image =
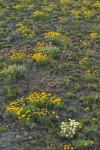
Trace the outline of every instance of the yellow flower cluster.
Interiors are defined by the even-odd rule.
[[[43,92],[41,93],[35,92],[33,93],[28,95],[25,99],[23,98],[17,101],[11,102],[6,108],[6,112],[9,112],[10,113],[15,117],[21,121],[21,120],[28,121],[36,117],[37,117],[38,120],[38,117],[47,116],[51,118],[54,117],[55,117],[57,120],[59,116],[56,115],[55,111],[51,110],[49,112],[49,109],[52,109],[53,106],[58,106],[59,104],[59,108],[62,103],[62,101],[60,97],[53,96],[51,93],[47,93]]]
[[[10,60],[13,62],[22,62],[27,58],[31,58],[32,56],[32,54],[26,54],[26,50],[21,50],[15,51],[11,50],[9,53],[10,57]]]
[[[48,44],[43,42],[38,42],[36,45],[36,46],[33,50],[37,52],[41,51],[42,52],[41,50],[44,50],[47,46],[48,48]]]
[[[52,104],[55,105],[60,105],[62,100],[60,99],[62,98],[58,97],[52,96],[52,94],[43,92],[42,93],[34,92],[35,93],[31,94],[26,98],[27,100],[32,102],[33,103],[39,103],[37,102],[44,104],[44,103],[48,103],[52,105]]]
[[[80,16],[80,10],[72,10],[70,11],[75,19],[78,19]]]
[[[71,147],[67,145],[64,145],[63,150],[74,150],[74,147]]]
[[[90,42],[86,40],[82,41],[81,39],[80,42],[85,48],[89,46]]]
[[[53,32],[49,32],[44,35],[45,40],[46,39],[49,39],[54,40],[52,39],[57,39],[66,40],[64,39],[68,38],[60,33],[56,32],[51,31]]]
[[[95,11],[93,10],[87,10],[83,12],[84,17],[87,19],[89,19],[95,15]]]
[[[21,8],[21,5],[19,4],[16,5],[12,8],[19,9]]]
[[[50,57],[46,54],[40,53],[36,53],[31,57],[37,62],[43,62],[48,61]]]
[[[60,3],[69,3],[71,1],[69,0],[60,0]]]
[[[98,76],[98,74],[99,76],[98,71],[94,71],[88,70],[86,72],[85,70],[84,76],[90,76],[90,75],[94,76]]]
[[[38,16],[42,16],[45,15],[45,12],[41,11],[36,11],[32,14],[36,17]]]
[[[90,37],[93,39],[95,39],[99,37],[100,37],[100,35],[96,33],[90,33]]]
[[[94,8],[100,8],[100,2],[98,1],[91,6]]]
[[[34,116],[38,117],[47,116],[51,118],[55,118],[58,119],[60,117],[56,115],[55,111],[51,111],[51,112],[46,108],[41,108],[43,109],[38,109],[38,111],[37,112],[33,112]]]
[[[79,62],[80,65],[83,65],[87,63],[88,61],[87,60],[83,58],[83,60],[82,58]]]
[[[12,50],[9,52],[11,61],[23,61],[24,60],[26,56],[24,52],[24,50],[16,51],[12,51]]]
[[[23,26],[23,25],[19,27],[18,30],[22,35],[31,37],[36,35],[35,34],[34,32],[31,32],[31,30],[25,26]]]
[[[16,114],[20,114],[23,109],[24,108],[20,108],[19,105],[22,107],[26,106],[25,105],[25,102],[23,98],[21,99],[20,100],[11,102],[6,108],[6,111],[11,113],[14,112]]]
[[[39,42],[35,45],[38,47],[42,47],[45,46],[45,43],[43,42]]]

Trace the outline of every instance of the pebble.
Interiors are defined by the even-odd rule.
[[[32,136],[27,137],[30,139],[32,139]]]
[[[25,131],[24,136],[28,136],[28,132],[26,132]]]
[[[16,140],[22,139],[21,138],[21,136],[20,135],[16,135]]]

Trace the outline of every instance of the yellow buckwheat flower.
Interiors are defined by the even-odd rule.
[[[70,0],[60,0],[60,3],[66,3],[70,2]]]

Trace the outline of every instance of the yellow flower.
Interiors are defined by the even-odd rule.
[[[45,12],[41,11],[36,11],[32,14],[36,17],[38,16],[42,16],[45,15]]]
[[[21,117],[23,118],[27,115],[23,115]]]
[[[60,118],[58,117],[60,116],[55,116],[56,119]]]
[[[81,130],[83,128],[81,124],[79,127]]]
[[[100,36],[99,34],[95,33],[90,33],[90,37],[93,39],[94,39]]]
[[[86,141],[84,145],[87,146],[88,146],[88,143]]]
[[[83,13],[86,19],[87,18],[88,19],[92,17],[93,15],[94,17],[95,11],[93,10],[87,10],[83,12]]]
[[[33,55],[33,58],[38,62],[46,61],[49,60],[49,56],[46,55],[48,54],[39,53],[37,53]]]
[[[70,138],[73,138],[73,135],[70,135]]]
[[[90,108],[88,107],[83,110],[87,111],[85,110],[90,110]]]
[[[53,115],[56,113],[53,111],[52,114]]]
[[[31,119],[29,118],[27,118],[27,121]]]
[[[20,115],[20,111],[17,111],[16,114],[19,115]]]
[[[70,0],[60,0],[60,3],[66,3],[70,2]]]
[[[95,8],[100,8],[100,2],[98,1],[96,2],[91,6]]]
[[[94,144],[94,141],[91,141],[91,144]]]
[[[16,5],[12,8],[19,9],[21,8],[21,5],[19,4]]]
[[[44,38],[47,39],[60,39],[65,40],[67,37],[58,32],[57,32],[51,31],[53,32],[49,32],[44,35]]]

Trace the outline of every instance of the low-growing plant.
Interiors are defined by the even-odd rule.
[[[15,88],[17,87],[11,87],[13,88],[9,88],[6,93],[6,97],[9,99],[11,99],[15,98],[19,95],[21,94],[21,89]]]
[[[55,46],[49,46],[46,51],[47,54],[51,56],[51,57],[55,59],[55,58],[59,58],[59,48],[58,48]]]
[[[66,145],[63,146],[63,150],[75,150],[74,147],[73,147],[69,145],[64,144]]]
[[[79,150],[82,149],[83,150],[88,148],[92,146],[93,146],[94,142],[95,141],[89,140],[79,140],[81,139],[74,141],[73,144],[75,148]]]
[[[97,84],[93,83],[89,83],[88,86],[89,89],[93,91],[96,91],[98,88]]]
[[[100,40],[100,34],[94,33],[90,33],[90,35],[89,36],[91,41],[94,42],[99,42]]]
[[[27,70],[26,66],[22,65],[24,66],[20,65],[20,66],[15,64],[13,65],[7,67],[9,68],[4,68],[2,71],[2,75],[4,75],[4,82],[8,84],[14,83],[15,82],[21,79],[25,79],[26,78]]]
[[[69,98],[77,98],[77,95],[73,94],[75,93],[69,92],[67,94],[68,99]]]
[[[46,66],[49,62],[50,56],[46,54],[40,53],[35,53],[32,58],[33,58],[38,66]]]
[[[77,122],[74,120],[69,119],[69,122],[61,122],[60,129],[60,131],[59,136],[64,138],[68,138],[69,139],[74,137],[80,124],[81,123]]]
[[[68,107],[67,110],[67,112],[75,113],[76,112],[76,108],[74,107]]]
[[[49,16],[43,11],[36,11],[32,14],[31,18],[42,20],[50,19],[49,18]]]
[[[10,57],[10,61],[13,63],[17,63],[24,62],[26,58],[26,55],[24,50],[14,51],[11,50],[9,53]]]
[[[66,42],[66,44],[69,40],[69,37],[66,36],[58,32],[52,32],[54,31],[50,32],[49,32],[44,35],[44,37],[47,41],[51,42],[56,45],[59,45],[61,42],[61,44]]]
[[[83,125],[84,126],[91,125],[91,120],[89,116],[85,116],[81,121],[81,122]]]
[[[91,93],[91,94],[85,97],[80,98],[80,101],[87,104],[92,104],[93,102],[97,102],[100,98],[100,94],[98,93]]]
[[[86,72],[85,70],[84,76],[84,80],[90,82],[96,82],[100,80],[100,77],[99,79],[98,74],[99,76],[98,71],[94,71],[88,70]]]
[[[60,97],[55,96],[49,93],[41,92],[43,93],[33,92],[35,93],[30,94],[25,98],[23,98],[17,101],[12,102],[6,107],[6,111],[12,114],[13,116],[14,117],[18,119],[20,123],[21,123],[30,127],[31,129],[34,125],[35,127],[35,123],[40,122],[41,124],[48,125],[51,123],[53,118],[55,118],[57,120],[59,117],[54,110],[57,109],[59,109],[63,107],[62,101]]]
[[[45,53],[49,55],[50,57],[55,58],[59,58],[59,53],[60,51],[58,47],[54,46],[53,47],[50,43],[50,47],[49,45],[45,45],[41,46],[43,45],[38,46],[35,48],[35,52],[44,53],[45,55]],[[37,45],[41,44],[43,43],[40,43]]]
[[[84,18],[86,19],[90,19],[94,17],[96,12],[95,10],[84,10],[83,13]]]
[[[61,65],[61,70],[71,71],[76,69],[75,66],[75,64],[67,62],[66,64],[66,62]],[[66,60],[65,59],[65,61],[66,61]]]
[[[70,11],[74,19],[77,20],[80,18],[81,11],[79,10],[72,10]]]
[[[79,83],[75,83],[73,87],[74,90],[80,90],[81,87]]]
[[[69,86],[71,84],[71,80],[66,76],[66,78],[65,76],[62,82],[62,85],[67,86]]]
[[[82,131],[82,132],[84,135],[89,137],[90,139],[95,140],[96,140],[96,139],[99,135],[100,131],[99,133],[99,126],[97,125],[91,124],[93,125],[85,126]]]
[[[96,2],[92,4],[92,8],[99,9],[100,7],[100,2],[98,1],[96,1]]]
[[[85,57],[80,60],[79,61],[80,66],[82,69],[86,69],[90,68],[92,64],[92,60],[90,58],[86,57]]]
[[[21,25],[18,27],[18,32],[20,33],[22,37],[34,37],[35,35],[34,31],[31,31],[28,27]]]
[[[94,56],[96,52],[94,50],[88,49],[86,51],[86,55],[89,57],[93,57]]]

